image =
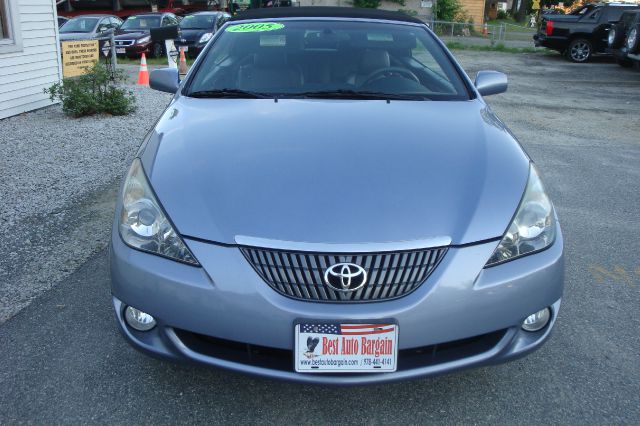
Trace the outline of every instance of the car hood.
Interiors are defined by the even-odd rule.
[[[79,40],[91,40],[95,38],[95,34],[91,33],[69,32],[71,33],[60,33],[59,36],[60,41]]]
[[[527,181],[529,159],[505,127],[481,100],[452,102],[331,100],[203,99],[179,97],[166,110],[141,151],[142,162],[160,202],[182,235],[223,243],[236,243],[238,236],[284,241],[337,244],[402,242],[444,237],[454,244],[463,244],[500,237],[507,227],[519,203]]]
[[[180,29],[180,39],[183,39],[189,42],[196,42],[200,39],[203,34],[208,33],[212,33],[214,29]]]
[[[144,37],[149,35],[151,31],[139,31],[141,30],[132,31],[118,30],[114,38],[117,40],[121,40],[125,39],[127,40],[132,39],[136,39]]]

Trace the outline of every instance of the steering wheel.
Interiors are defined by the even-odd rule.
[[[365,86],[374,81],[381,78],[388,77],[394,74],[398,74],[404,77],[414,81],[419,84],[420,82],[419,78],[411,71],[407,69],[399,67],[394,67],[392,66],[379,69],[371,73],[365,78],[360,86]]]

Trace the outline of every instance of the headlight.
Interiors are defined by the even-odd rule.
[[[615,29],[612,28],[609,33],[608,36],[608,42],[609,46],[612,46],[614,44],[615,36],[616,38],[616,33]]]
[[[526,189],[517,211],[503,238],[485,266],[489,266],[515,259],[521,256],[541,250],[551,245],[555,239],[555,231],[556,227],[553,206],[545,192],[541,181],[534,166],[531,165]]]
[[[200,44],[208,42],[211,38],[212,37],[212,33],[206,33],[202,35],[198,43]]]
[[[166,257],[193,265],[199,265],[197,261],[175,230],[160,206],[148,183],[140,161],[137,157],[133,162],[124,183],[122,199],[123,206],[120,215],[120,223],[119,228],[121,237],[125,243],[133,248]]]
[[[146,36],[141,38],[136,41],[136,44],[143,44],[149,42],[151,38],[150,36]]]

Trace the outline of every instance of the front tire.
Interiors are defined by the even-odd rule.
[[[588,61],[591,57],[593,50],[591,43],[585,39],[579,38],[571,41],[571,42],[567,50],[567,58],[573,62],[580,63],[584,63]]]

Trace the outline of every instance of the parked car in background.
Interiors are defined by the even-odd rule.
[[[637,11],[625,12],[618,23],[612,25],[608,35],[608,47],[607,52],[612,54],[615,58],[617,63],[624,67],[629,67],[633,65],[633,61],[627,57],[630,50],[627,45],[629,32],[640,23],[640,10]]]
[[[116,53],[131,58],[138,58],[144,53],[153,57],[158,57],[162,56],[165,50],[163,42],[154,42],[151,38],[150,29],[174,25],[178,25],[179,21],[175,14],[171,13],[158,13],[148,13],[129,16],[124,22],[117,32],[115,39]]]
[[[119,28],[122,23],[121,19],[115,16],[109,15],[99,15],[84,15],[72,18],[59,29],[60,41],[81,40],[98,40],[102,43],[108,36],[110,30]]]
[[[208,11],[206,12],[198,12],[185,16],[180,23],[180,38],[175,42],[177,48],[184,48],[187,55],[193,58],[197,57],[212,36],[231,16],[225,12]]]
[[[69,21],[69,18],[64,17],[62,16],[58,16],[57,18],[58,28],[62,27],[65,23]]]
[[[543,14],[538,32],[533,37],[536,46],[541,46],[561,52],[571,61],[581,63],[587,62],[594,54],[605,53],[608,46],[608,34],[612,23],[618,22],[625,11],[640,10],[640,5],[628,4],[590,4],[577,9],[566,15],[555,15]]]

